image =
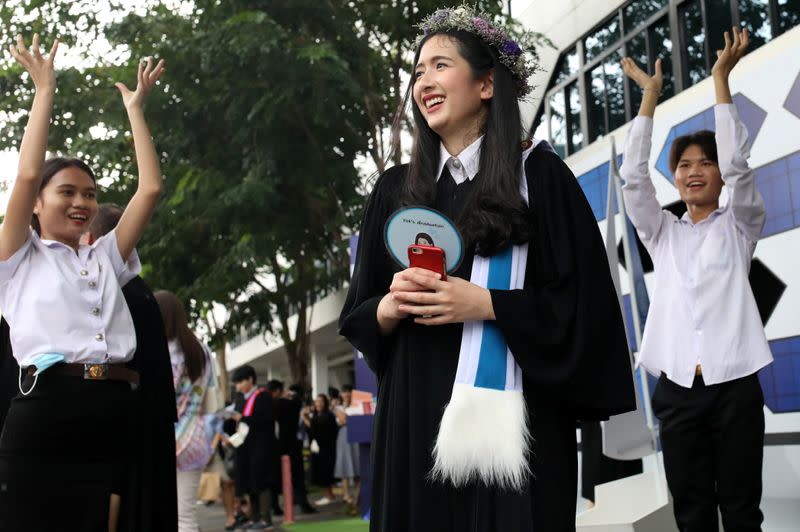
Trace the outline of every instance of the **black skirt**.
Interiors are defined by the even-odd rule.
[[[115,493],[124,497],[127,458],[130,454],[131,409],[133,394],[130,383],[122,381],[96,381],[50,374],[46,370],[39,378],[30,394],[26,396],[20,394],[12,400],[0,440],[0,532],[43,530],[51,526],[92,532],[108,530],[108,511],[110,494]],[[23,383],[23,390],[30,390],[34,379],[27,377]]]

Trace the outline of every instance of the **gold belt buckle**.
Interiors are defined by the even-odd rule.
[[[89,380],[106,380],[108,377],[108,372],[109,368],[107,363],[84,363],[84,373],[83,378]]]

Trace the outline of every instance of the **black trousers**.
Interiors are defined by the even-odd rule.
[[[268,488],[261,492],[248,494],[248,498],[251,508],[251,515],[250,517],[253,522],[258,522],[262,520],[268,524],[272,523],[271,516],[271,490]]]
[[[759,508],[762,491],[762,468],[764,433],[763,394],[756,374],[720,384],[707,386],[700,375],[696,377],[690,390],[672,382],[662,374],[655,389],[652,401],[653,410],[661,424],[660,433],[668,486],[673,497],[675,518],[680,532],[713,532],[718,530],[718,507],[722,517],[725,532],[741,532],[760,531],[763,515]]]

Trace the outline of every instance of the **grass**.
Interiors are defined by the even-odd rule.
[[[369,529],[369,523],[358,518],[341,519],[321,522],[305,523],[299,523],[283,526],[284,529],[290,532],[367,532]]]

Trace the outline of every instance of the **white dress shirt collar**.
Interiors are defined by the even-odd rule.
[[[456,156],[452,156],[446,149],[443,143],[440,143],[440,156],[438,170],[436,176],[437,182],[441,176],[446,165],[456,183],[460,184],[467,180],[472,180],[477,175],[480,164],[480,149],[482,145],[483,134],[474,141]]]
[[[82,262],[88,261],[88,257],[92,250],[92,246],[84,244],[80,244],[76,254],[76,250],[70,246],[62,242],[55,240],[45,239],[38,237],[38,233],[37,236],[42,244],[48,248],[53,249],[57,249],[77,255]]]
[[[707,217],[700,221],[696,223],[693,222],[687,210],[679,220],[693,226],[700,224],[712,220],[723,213],[726,207],[725,206],[721,206],[710,213]]]

